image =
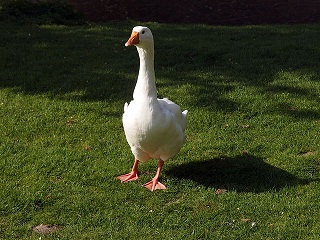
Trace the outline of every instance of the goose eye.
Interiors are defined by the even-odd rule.
[[[144,34],[146,32],[144,30],[140,33]]]

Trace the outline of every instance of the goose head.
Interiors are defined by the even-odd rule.
[[[131,36],[125,44],[126,47],[131,46],[141,47],[143,48],[145,46],[152,45],[153,43],[153,36],[151,31],[149,28],[141,26],[137,26],[133,28]]]

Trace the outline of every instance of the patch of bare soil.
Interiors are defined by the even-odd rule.
[[[58,231],[58,230],[62,228],[61,227],[57,225],[41,224],[40,225],[32,227],[32,229],[33,231],[41,234],[46,235],[50,233]]]

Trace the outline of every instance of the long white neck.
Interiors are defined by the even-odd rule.
[[[144,48],[140,47],[137,46],[137,50],[139,54],[140,61],[140,65],[138,79],[134,90],[133,97],[134,100],[156,100],[157,98],[157,92],[155,83],[154,60],[154,48],[153,44],[149,44],[149,45],[142,47]]]

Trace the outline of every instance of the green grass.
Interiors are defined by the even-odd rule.
[[[186,143],[178,155],[166,163],[162,175],[162,181],[169,188],[164,191],[150,192],[140,186],[152,177],[156,169],[156,160],[141,165],[142,174],[139,181],[121,185],[114,177],[130,170],[134,159],[124,137],[121,119],[124,102],[131,100],[138,69],[138,56],[135,48],[124,48],[135,22],[121,22],[102,25],[73,26],[31,26],[0,23],[0,177],[0,239],[99,239],[319,239],[320,231],[320,173],[320,46],[319,41],[320,25],[219,27],[192,25],[168,25],[148,23],[155,36],[157,85],[160,97],[168,97],[190,112]],[[43,236],[30,230],[38,224],[56,224],[61,227],[59,231]],[[228,189],[226,193],[219,195],[214,193],[218,189]]]

